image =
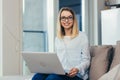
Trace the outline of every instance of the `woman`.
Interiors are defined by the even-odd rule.
[[[75,15],[75,14],[72,9],[71,9],[67,7],[62,7],[60,11],[58,16],[57,35],[56,39],[55,40],[55,46],[57,54],[61,62],[64,69],[67,74],[65,75],[49,74],[43,74],[39,73],[34,76],[32,80],[86,80],[88,78],[87,74],[87,70],[89,66],[90,60],[90,56],[88,46],[88,40],[86,35],[85,34],[85,33],[79,31],[76,18]]]

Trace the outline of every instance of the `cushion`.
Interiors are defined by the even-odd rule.
[[[111,45],[104,45],[102,46],[97,46],[91,47],[90,51],[91,55],[91,62],[89,76],[89,80],[97,80],[104,74],[108,71],[109,65],[110,64],[109,59],[110,55],[114,53],[112,51],[113,49]]]
[[[113,68],[107,73],[98,79],[99,80],[120,80],[120,64],[117,65]]]
[[[116,66],[116,65],[120,63],[120,41],[117,41],[117,42],[114,55],[112,63],[110,69],[111,69]]]

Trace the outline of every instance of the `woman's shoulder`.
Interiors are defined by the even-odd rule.
[[[79,39],[82,39],[82,41],[87,42],[88,42],[88,37],[86,33],[81,31],[79,33]]]
[[[63,39],[61,39],[56,36],[55,41],[61,41]]]
[[[79,31],[79,36],[87,36],[85,32],[81,31]]]
[[[61,39],[60,38],[59,39],[56,35],[55,40]]]
[[[58,40],[60,38],[56,37],[55,36],[55,40]]]

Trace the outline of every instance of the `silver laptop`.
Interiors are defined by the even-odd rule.
[[[47,74],[52,73],[63,75],[65,75],[64,69],[63,68],[58,58],[57,54],[53,52],[54,53],[50,52],[22,52],[22,55],[29,69],[32,73],[43,73]]]

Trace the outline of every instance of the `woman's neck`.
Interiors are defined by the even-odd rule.
[[[71,36],[72,29],[65,29],[65,36]]]

